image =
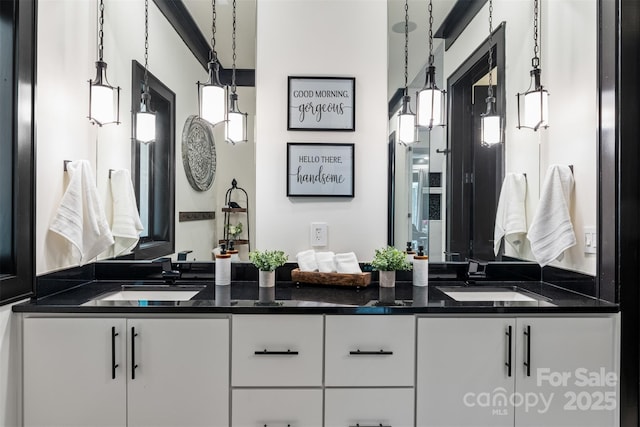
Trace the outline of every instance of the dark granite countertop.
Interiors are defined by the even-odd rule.
[[[124,314],[137,313],[143,314],[160,313],[308,314],[429,314],[549,313],[614,313],[619,311],[618,305],[570,291],[548,283],[532,281],[511,282],[507,281],[467,283],[458,281],[430,281],[428,287],[415,287],[409,282],[398,282],[395,288],[379,288],[376,282],[365,288],[350,288],[300,284],[278,281],[275,288],[260,288],[254,281],[236,281],[229,286],[217,287],[210,281],[181,281],[171,285],[158,281],[118,281],[92,281],[50,296],[15,305],[12,311],[23,313],[100,313]],[[198,293],[186,301],[118,300],[95,300],[103,295],[120,291],[123,287],[148,290],[171,287],[175,289],[193,288]],[[488,292],[510,291],[514,290],[532,298],[524,301],[458,301],[444,292],[456,291],[465,292],[473,291]]]

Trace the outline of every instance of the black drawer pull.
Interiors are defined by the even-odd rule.
[[[111,345],[112,367],[112,379],[116,379],[116,370],[119,366],[116,362],[116,338],[119,334],[116,332],[115,327],[112,327],[111,334]]]
[[[505,332],[507,337],[508,337],[507,344],[507,351],[508,357],[507,361],[505,364],[506,368],[507,366],[508,377],[512,377],[512,327],[513,326],[509,325],[507,331]]]
[[[355,425],[351,425],[348,427],[393,427],[390,425],[383,425],[382,423],[374,425],[362,425],[358,423]]]
[[[131,330],[131,380],[135,380],[135,371],[138,366],[135,361],[135,339],[138,335],[135,331],[135,327],[132,327]]]
[[[289,424],[287,424],[286,427],[291,427],[291,425]],[[264,424],[264,427],[268,427],[268,425],[266,424]]]
[[[265,349],[261,351],[255,351],[254,354],[257,355],[297,355],[300,353],[297,351],[291,351],[289,348],[285,351],[269,351]]]
[[[349,355],[393,355],[393,351],[387,351],[380,349],[382,350],[376,351],[362,351],[358,349],[358,350],[354,351],[350,351]]]
[[[526,366],[526,374],[529,378],[531,375],[531,326],[529,325],[525,328],[524,334],[526,337],[526,344],[527,348],[526,353],[526,359],[524,362],[524,366]]]

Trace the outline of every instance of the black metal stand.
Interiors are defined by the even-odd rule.
[[[225,197],[225,205],[222,209],[224,216],[224,239],[219,240],[219,243],[224,243],[228,245],[229,241],[233,241],[235,245],[248,245],[248,249],[250,252],[250,229],[249,206],[249,200],[247,192],[242,188],[237,186],[237,182],[235,178],[232,180],[231,187],[227,191]],[[234,214],[246,214],[246,239],[232,239],[229,233],[230,218]],[[242,207],[238,202],[237,198],[233,197],[235,192],[241,192],[244,196],[245,207]]]

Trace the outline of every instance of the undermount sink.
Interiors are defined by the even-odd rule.
[[[489,287],[477,286],[471,287],[437,287],[445,294],[456,301],[463,302],[533,302],[542,300],[546,300],[545,298],[526,291],[518,290],[511,288]]]
[[[123,286],[120,290],[101,295],[93,299],[93,301],[183,301],[187,301],[191,299],[205,287],[204,285],[190,286],[173,286],[167,285],[165,286]]]

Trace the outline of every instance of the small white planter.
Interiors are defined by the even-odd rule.
[[[391,288],[395,287],[395,285],[396,271],[379,271],[379,285],[380,287]]]
[[[259,286],[262,287],[274,287],[275,285],[275,271],[259,271]]]

